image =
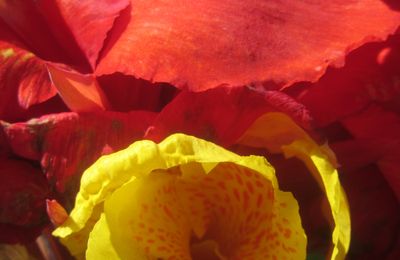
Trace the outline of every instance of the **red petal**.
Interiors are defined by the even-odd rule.
[[[26,239],[32,239],[39,233],[40,229],[47,221],[45,209],[45,199],[50,193],[48,185],[44,176],[39,169],[34,167],[25,161],[9,159],[2,157],[0,161],[0,243],[8,242],[9,243],[14,243],[18,241],[26,241]],[[26,233],[24,238],[22,231]]]
[[[373,164],[389,154],[397,144],[391,140],[361,139],[350,139],[348,140],[330,143],[330,146],[335,153],[337,157],[339,164],[347,169],[357,170],[367,166]],[[331,140],[328,135],[328,140]]]
[[[84,75],[70,70],[70,71],[64,69],[58,66],[47,63],[47,66],[52,82],[57,89],[64,102],[72,111],[79,112],[86,112],[106,110],[110,108],[107,99],[102,90],[99,86],[97,81],[93,75]]]
[[[386,111],[378,106],[372,105],[361,113],[345,119],[343,121],[344,126],[357,138],[362,139],[369,139],[378,143],[375,149],[382,149],[386,143],[392,143],[392,147],[386,145],[387,149],[384,156],[377,161],[377,163],[389,184],[392,188],[398,199],[400,202],[400,176],[398,173],[398,169],[400,169],[400,162],[398,158],[400,158],[400,117],[394,113]]]
[[[97,71],[98,75],[120,72],[137,77],[158,82],[167,82],[180,87],[188,86],[192,90],[205,90],[222,84],[243,85],[256,81],[272,80],[287,85],[296,81],[308,80],[315,81],[322,75],[329,64],[341,64],[346,53],[368,40],[385,38],[389,34],[394,32],[399,24],[400,13],[392,10],[380,0],[350,1],[346,0],[324,1],[260,1],[256,0],[246,1],[207,0],[189,1],[184,0],[170,1],[155,1],[137,0],[132,2],[131,11],[127,10],[121,17],[118,25],[111,36],[110,44],[104,54]]]
[[[137,79],[131,76],[127,76],[116,72],[115,74],[98,77],[97,79],[101,87],[110,103],[114,111],[127,112],[133,110],[140,110],[159,111],[168,103],[169,103],[178,92],[176,88],[170,85],[163,83],[158,83],[154,84],[142,79]]]
[[[200,93],[195,93],[184,91],[179,94],[171,103],[166,106],[158,116],[146,137],[155,140],[160,141],[170,134],[180,132],[197,136],[227,146],[232,145],[250,125],[254,120],[263,114],[270,111],[283,111],[290,115],[305,128],[309,127],[310,119],[303,106],[297,103],[289,97],[280,92],[274,91],[261,92],[253,89],[243,87],[234,89],[226,88],[218,88]]]
[[[294,93],[300,102],[306,105],[310,110],[317,123],[321,126],[325,126],[339,119],[352,114],[362,109],[372,102],[379,102],[385,104],[388,108],[396,110],[400,113],[399,99],[400,95],[400,34],[390,37],[388,41],[381,43],[375,43],[367,44],[351,53],[346,59],[346,66],[340,69],[330,69],[316,84],[304,84],[304,86],[296,86],[303,89],[300,94]],[[288,87],[287,92],[293,92],[298,90]]]
[[[387,111],[376,105],[370,105],[368,109],[366,109],[360,113],[342,120],[344,125],[353,136],[360,138],[385,139],[394,141],[400,139],[400,118],[397,114]]]
[[[7,157],[10,153],[11,155],[11,148],[8,143],[6,134],[5,134],[3,125],[4,123],[4,122],[0,120],[0,158],[5,157]]]
[[[43,0],[39,2],[40,9],[45,17],[55,36],[62,42],[70,41],[74,39],[90,64],[94,69],[100,51],[103,47],[103,43],[116,18],[122,10],[129,5],[129,0],[93,0],[87,1],[65,0]],[[66,48],[71,48],[71,42]]]
[[[154,114],[149,112],[136,112],[126,113],[104,112],[102,113],[79,114],[73,113],[63,113],[46,116],[23,123],[18,123],[9,125],[5,125],[5,132],[14,151],[18,155],[33,159],[41,158],[41,164],[43,169],[51,183],[55,183],[58,191],[63,192],[66,188],[70,192],[78,188],[80,177],[84,170],[102,155],[125,148],[134,141],[142,138],[145,131],[154,118]]]
[[[47,24],[38,10],[36,1],[30,0],[25,0],[23,1],[2,1],[0,5],[0,16],[4,21],[19,37],[29,49],[42,58],[57,61],[68,60],[64,52],[60,50],[60,46],[57,42]]]
[[[355,171],[341,171],[341,182],[346,191],[351,211],[352,227],[352,242],[350,252],[348,256],[351,259],[393,259],[384,257],[392,250],[395,250],[394,244],[398,235],[400,212],[398,201],[377,168],[369,166]]]
[[[15,38],[11,33],[6,31],[6,28],[0,23],[0,39],[8,38],[9,42],[0,41],[0,90],[2,94],[0,96],[0,118],[7,120],[13,120],[15,115],[35,105],[46,101],[55,95],[56,91],[51,84],[44,62],[29,52],[19,47],[17,43],[11,43]]]

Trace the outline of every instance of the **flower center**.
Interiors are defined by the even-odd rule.
[[[295,212],[286,212],[288,204],[276,196],[272,183],[263,175],[248,168],[231,163],[205,164],[192,163],[165,170],[157,170],[125,186],[119,192],[115,192],[108,205],[116,205],[119,196],[129,203],[122,206],[120,212],[107,213],[107,220],[112,225],[115,220],[117,226],[125,226],[124,231],[117,231],[114,235],[119,236],[118,232],[126,238],[120,237],[118,239],[133,239],[134,243],[146,254],[168,259],[243,259],[279,257],[281,251],[287,254],[294,254],[297,250],[295,246],[301,235],[299,232],[294,232],[289,220]],[[126,198],[137,198],[132,201]],[[273,170],[271,166],[271,175]]]
[[[224,260],[228,259],[226,257],[221,255],[218,251],[218,246],[215,241],[209,240],[205,240],[207,241],[201,241],[193,243],[191,243],[190,250],[190,255],[192,260],[205,260],[203,259],[212,260]]]

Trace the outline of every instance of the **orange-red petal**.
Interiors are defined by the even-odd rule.
[[[153,81],[170,83],[179,87],[185,87],[197,91],[213,88],[222,84],[243,85],[258,81],[272,80],[285,85],[302,80],[317,80],[324,72],[329,64],[342,64],[345,53],[369,40],[383,39],[395,31],[399,24],[400,14],[379,0],[351,1],[345,0],[323,1],[260,1],[256,0],[246,1],[209,0],[189,1],[185,0],[165,1],[132,0],[130,9],[125,10],[121,16],[100,61],[97,71],[99,75],[120,72]]]
[[[54,86],[67,106],[74,112],[93,112],[109,110],[110,106],[106,97],[94,76],[90,74],[86,75],[62,68],[59,66],[47,63],[47,69]]]
[[[70,52],[77,47],[76,52],[81,52],[85,57],[87,61],[93,69],[96,64],[98,56],[102,48],[108,32],[112,27],[115,19],[123,9],[129,5],[129,0],[93,0],[89,1],[61,0],[43,0],[38,3],[40,11],[46,20],[52,32],[65,49]],[[74,56],[74,53],[69,54]]]

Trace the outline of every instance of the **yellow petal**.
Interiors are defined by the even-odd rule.
[[[333,152],[325,145],[319,146],[299,127],[287,116],[282,113],[268,113],[255,121],[252,126],[248,129],[238,141],[239,144],[255,147],[262,147],[267,149],[273,153],[284,153],[286,157],[290,157],[294,156],[303,161],[325,192],[330,205],[335,226],[333,229],[332,240],[334,247],[331,259],[344,259],[349,247],[351,233],[349,207],[345,194],[340,184],[337,172],[333,166],[337,164]]]
[[[269,180],[259,173],[232,163],[220,163],[207,173],[201,170],[198,164],[184,165],[183,170],[173,169],[162,171],[158,170],[145,177],[136,179],[117,190],[105,203],[105,211],[107,220],[111,230],[113,244],[123,259],[135,256],[135,259],[144,259],[139,255],[150,255],[158,258],[167,259],[175,257],[177,259],[190,259],[191,254],[189,244],[193,232],[199,241],[205,236],[215,241],[219,246],[220,254],[230,259],[243,259],[247,258],[266,259],[276,257],[280,259],[285,257],[300,259],[305,257],[306,240],[301,226],[297,204],[291,194],[274,190]]]
[[[100,218],[94,226],[92,231],[91,231],[89,236],[86,254],[86,259],[94,259],[98,260],[102,259],[117,260],[121,259],[115,251],[110,239],[110,230],[108,229],[108,225],[105,218],[104,214],[101,214]]]
[[[107,239],[99,243],[90,243],[92,253],[97,247],[109,242],[120,258],[146,259],[147,256],[160,258],[191,259],[191,243],[195,247],[203,241],[214,241],[219,247],[206,246],[214,250],[216,255],[225,256],[229,259],[241,259],[252,256],[257,259],[280,258],[285,257],[299,259],[305,258],[306,240],[300,221],[297,204],[291,194],[279,191],[273,168],[263,157],[253,156],[241,157],[211,143],[189,136],[177,134],[168,138],[158,145],[148,141],[136,142],[128,148],[115,154],[103,157],[85,172],[82,178],[81,189],[77,196],[76,205],[69,218],[54,234],[68,239],[75,236],[87,228],[89,219],[93,219],[93,209],[104,203],[104,220],[97,224],[90,237],[102,232]],[[103,228],[106,223],[109,228]]]
[[[158,171],[149,174],[147,177],[138,178],[133,181],[126,184],[112,194],[110,198],[106,200],[105,207],[105,212],[108,224],[112,234],[111,238],[116,250],[123,259],[146,259],[146,255],[165,259],[174,256],[178,259],[190,259],[189,244],[191,232],[191,226],[185,216],[183,207],[178,201],[174,183],[176,179],[167,171]]]
[[[71,255],[75,257],[75,259],[82,260],[86,259],[85,257],[85,253],[89,236],[93,228],[99,219],[101,214],[103,211],[103,202],[94,207],[92,214],[88,220],[83,228],[76,232],[66,236],[63,236],[62,232],[60,236],[60,240],[68,249]],[[66,222],[62,225],[67,225],[67,224],[71,227],[76,227],[72,219],[68,218],[68,223]],[[57,231],[62,231],[64,230],[56,230]]]
[[[337,172],[330,162],[327,155],[323,153],[319,147],[313,143],[307,142],[303,140],[293,142],[292,144],[282,147],[286,157],[296,156],[304,162],[309,170],[313,173],[317,180],[322,181],[322,187],[325,191],[328,200],[330,204],[333,218],[335,225],[332,236],[332,240],[334,247],[332,254],[331,259],[344,259],[349,248],[351,227],[350,226],[350,217],[349,208],[345,193],[340,183]]]

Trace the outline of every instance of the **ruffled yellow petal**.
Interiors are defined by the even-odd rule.
[[[54,234],[62,237],[71,238],[85,230],[89,219],[93,219],[93,208],[104,204],[104,217],[95,225],[90,237],[87,255],[88,259],[96,259],[93,251],[103,252],[102,245],[112,246],[120,259],[148,259],[145,257],[168,259],[191,259],[192,249],[196,251],[212,248],[213,254],[222,259],[241,259],[248,257],[256,259],[281,259],[285,257],[295,259],[305,258],[306,239],[300,221],[297,204],[291,194],[279,191],[273,168],[264,158],[255,156],[241,157],[208,142],[180,134],[176,134],[168,138],[158,145],[148,141],[137,142],[125,150],[102,158],[84,173],[80,191],[77,196],[76,205],[69,218]],[[97,239],[101,239],[100,243],[93,243]]]
[[[294,156],[303,161],[325,192],[330,205],[335,226],[333,229],[332,240],[334,247],[332,254],[331,259],[344,259],[349,247],[351,234],[349,207],[345,194],[340,184],[337,172],[334,167],[336,163],[333,153],[326,145],[320,146],[315,143],[311,138],[286,115],[282,113],[268,113],[258,119],[246,132],[239,140],[238,143],[249,146],[266,148],[273,153],[284,153],[286,157],[290,157]]]

